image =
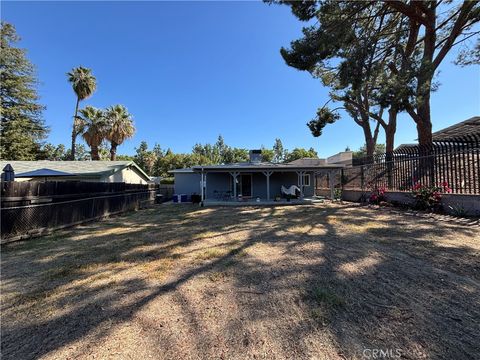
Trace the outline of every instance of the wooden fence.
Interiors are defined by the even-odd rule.
[[[4,182],[1,188],[1,242],[3,243],[46,233],[61,228],[78,224],[131,210],[135,210],[154,202],[157,189],[156,185],[144,185],[117,183],[68,182]]]
[[[162,201],[168,201],[172,199],[173,198],[174,190],[174,185],[172,184],[160,184],[157,190],[157,194],[159,194],[163,195],[163,197]]]

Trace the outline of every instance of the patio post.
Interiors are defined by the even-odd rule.
[[[237,185],[236,180],[239,174],[239,172],[230,172],[231,177],[232,175],[233,181],[233,190],[234,200],[237,200]]]
[[[300,198],[303,199],[304,197],[304,179],[305,171],[298,171],[296,172],[299,178],[299,182],[300,192]]]
[[[200,184],[201,196],[201,200],[203,203],[204,199],[204,174],[203,169],[202,167],[201,176]]]
[[[204,177],[204,183],[203,181],[204,189],[204,193],[205,191],[204,197],[206,200],[207,188],[207,172],[205,172]]]
[[[272,176],[273,171],[265,171],[262,173],[266,176],[267,194],[267,200],[270,200],[270,179],[269,181],[271,174]]]
[[[334,176],[335,172],[334,171],[330,171],[329,174],[330,192],[331,200],[334,200]]]

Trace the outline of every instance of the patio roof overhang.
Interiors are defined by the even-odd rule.
[[[300,166],[284,164],[270,164],[262,163],[260,164],[234,164],[222,165],[200,166],[195,166],[191,168],[192,172],[200,173],[203,172],[228,172],[226,173],[235,172],[258,172],[262,173],[266,171],[271,172],[297,172],[302,171],[322,172],[326,172],[336,170],[340,170],[346,166],[343,164],[330,164],[310,166]]]

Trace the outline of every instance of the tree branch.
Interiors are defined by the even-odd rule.
[[[389,6],[410,18],[414,19],[418,22],[424,25],[427,25],[427,21],[426,21],[425,17],[424,17],[416,11],[416,7],[407,4],[401,1],[388,1],[387,4]]]
[[[436,57],[433,61],[433,68],[436,69],[442,61],[448,52],[452,47],[456,39],[461,33],[463,27],[468,20],[469,19],[468,15],[475,5],[476,3],[472,1],[464,1],[461,7],[460,12],[456,21],[452,29],[450,34],[445,42],[445,43]]]

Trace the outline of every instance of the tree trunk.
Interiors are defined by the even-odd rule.
[[[397,119],[397,115],[398,113],[396,109],[392,108],[390,108],[389,113],[389,121],[386,128],[385,127],[386,143],[386,153],[392,153],[394,150],[394,139],[396,131]]]
[[[100,160],[99,154],[98,147],[97,145],[91,145],[91,156],[92,160]]]
[[[373,156],[375,151],[375,145],[376,147],[375,141],[371,133],[371,130],[369,125],[365,125],[367,126],[363,126],[364,134],[365,135],[366,151],[367,162],[369,163],[373,160]]]
[[[71,159],[72,161],[75,160],[75,148],[76,144],[77,130],[76,126],[78,113],[79,102],[80,100],[78,96],[77,98],[76,106],[75,111],[75,113],[73,121],[72,135],[71,148]]]
[[[116,152],[118,144],[114,143],[116,142],[111,142],[110,156],[110,160],[113,161],[117,160],[116,159]]]
[[[416,97],[416,104],[417,114],[419,118],[417,122],[418,141],[420,146],[429,147],[432,145],[432,136],[431,131],[432,129],[430,107],[430,100],[432,85],[435,69],[433,63],[436,39],[435,6],[426,19],[430,19],[429,23],[425,26],[424,45],[422,60],[417,78]]]
[[[394,146],[394,138],[396,130],[396,126],[397,118],[398,111],[392,106],[389,110],[389,120],[387,126],[385,127],[386,143],[386,152],[385,159],[387,166],[387,178],[388,188],[392,190],[394,186],[393,181],[394,162],[395,160],[393,156]]]
[[[430,121],[423,121],[423,117],[421,121],[417,122],[417,126],[418,140],[420,146],[429,147],[431,146],[433,141],[432,138],[432,125]]]

